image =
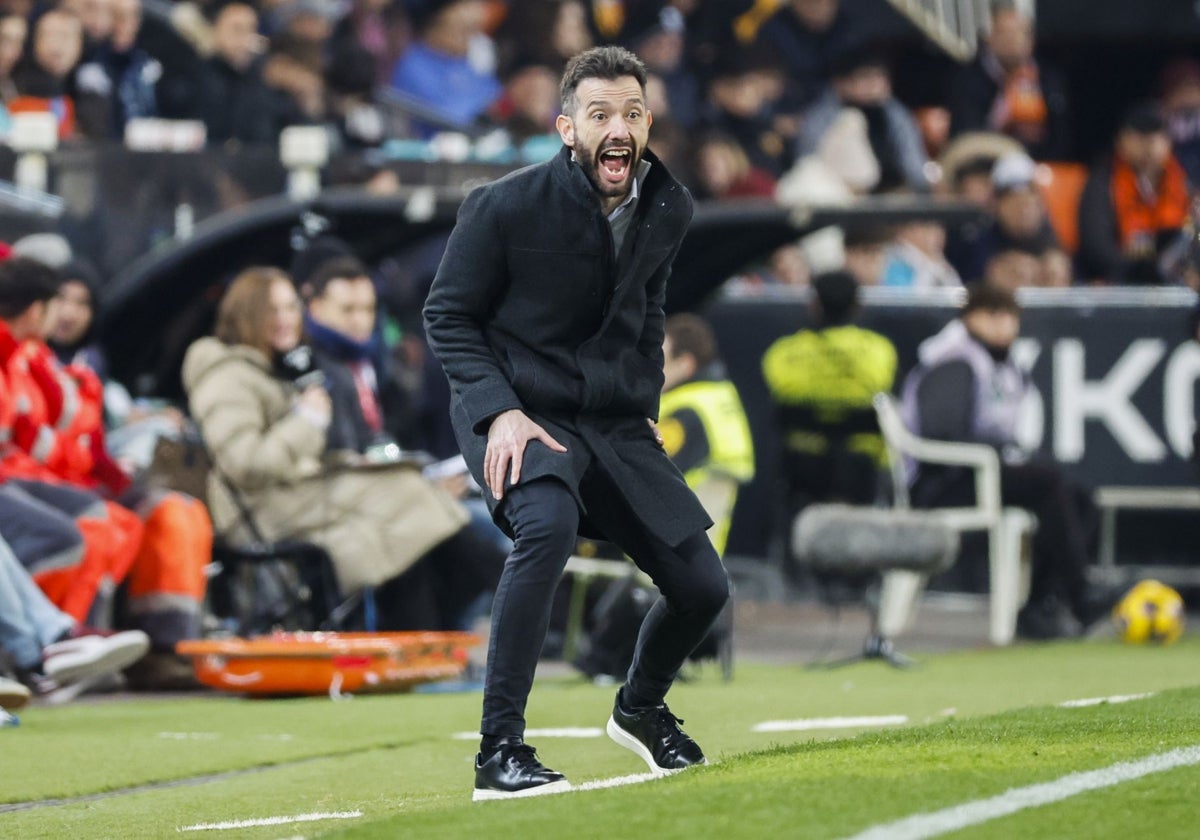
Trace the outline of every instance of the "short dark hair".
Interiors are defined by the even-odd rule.
[[[635,77],[645,96],[647,73],[644,63],[633,53],[622,47],[612,45],[592,48],[572,57],[566,66],[560,85],[560,94],[563,114],[570,115],[577,109],[576,90],[581,81],[593,78],[614,80],[627,76]]]
[[[837,270],[822,273],[813,278],[812,285],[821,313],[825,325],[836,325],[848,323],[851,319],[858,304],[859,285],[855,277],[847,271]]]
[[[1166,122],[1160,107],[1152,101],[1143,101],[1133,104],[1122,116],[1119,126],[1120,132],[1130,132],[1140,134],[1151,134],[1162,133],[1166,131]]]
[[[0,319],[9,319],[17,317],[28,310],[34,303],[49,301],[57,295],[62,280],[57,270],[39,261],[26,257],[12,257],[0,263]]]
[[[349,256],[338,256],[320,263],[309,276],[306,282],[307,290],[313,298],[322,296],[330,283],[336,280],[342,280],[363,277],[369,277],[369,272],[365,265],[356,258]]]
[[[677,358],[683,354],[691,354],[695,360],[698,369],[703,369],[718,359],[718,352],[716,340],[712,330],[704,319],[694,314],[682,313],[667,318],[665,324],[665,335],[671,339],[672,358]]]
[[[962,316],[974,311],[1001,312],[1008,312],[1016,315],[1020,315],[1020,307],[1013,292],[1007,289],[989,283],[979,282],[968,287],[968,294],[962,309]]]

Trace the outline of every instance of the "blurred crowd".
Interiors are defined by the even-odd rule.
[[[165,3],[161,0],[2,0],[0,23],[0,136],[18,112],[53,112],[62,144],[128,140],[131,124],[157,119],[195,121],[210,147],[273,145],[288,125],[324,125],[334,154],[415,142],[436,155],[462,155],[463,142],[552,153],[557,148],[558,80],[568,57],[595,43],[621,43],[647,63],[655,151],[700,199],[848,203],[863,196],[900,193],[957,198],[981,208],[980,221],[952,227],[928,221],[891,228],[828,231],[783,249],[745,274],[748,282],[804,284],[813,274],[846,267],[865,285],[925,288],[992,278],[1011,288],[1086,283],[1196,285],[1193,185],[1200,176],[1200,63],[1185,57],[1165,62],[1159,86],[1123,112],[1105,156],[1080,162],[1067,84],[1036,50],[1034,25],[1019,3],[997,0],[975,59],[928,83],[915,109],[896,95],[893,76],[900,60],[893,41],[882,42],[868,0],[524,0],[217,0]]]

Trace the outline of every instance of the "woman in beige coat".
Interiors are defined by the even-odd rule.
[[[236,277],[219,306],[215,337],[199,339],[186,351],[182,375],[191,413],[199,426],[216,468],[209,480],[209,502],[216,531],[236,543],[250,540],[226,481],[234,486],[266,540],[297,539],[319,544],[330,554],[344,596],[407,573],[426,553],[462,530],[469,516],[462,506],[409,465],[350,465],[336,453],[326,453],[326,431],[331,419],[331,400],[317,375],[308,383],[283,376],[277,361],[301,345],[302,307],[289,276],[273,268],[251,268]],[[471,568],[452,570],[456,558],[439,551],[421,563],[444,567],[432,570],[434,578],[448,578],[476,595],[488,587]],[[423,619],[410,615],[390,623],[414,629],[422,624],[450,625],[454,617],[427,613]],[[403,590],[408,579],[428,578],[414,569],[389,588]],[[429,605],[408,599],[405,610],[420,612]],[[447,587],[435,581],[429,590],[429,598]]]

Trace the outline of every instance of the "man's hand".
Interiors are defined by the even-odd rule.
[[[487,484],[495,499],[500,500],[503,496],[506,476],[511,462],[511,483],[516,484],[519,480],[526,445],[532,440],[539,440],[553,451],[566,452],[566,448],[521,410],[513,409],[497,415],[488,430],[488,441],[485,455],[484,472]]]
[[[647,421],[652,431],[656,442],[660,447],[664,447],[664,438],[658,426],[653,419],[647,417]]]

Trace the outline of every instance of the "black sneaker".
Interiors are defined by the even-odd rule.
[[[475,763],[476,774],[473,801],[513,798],[563,792],[570,790],[570,784],[562,774],[545,767],[537,758],[535,749],[524,743],[522,737],[512,736],[500,740],[494,753],[484,760],[482,754],[477,755]]]
[[[679,726],[683,721],[673,715],[664,704],[639,713],[629,714],[623,711],[619,701],[614,704],[614,709],[606,728],[607,733],[612,740],[641,757],[653,773],[663,775],[679,771],[694,765],[708,764],[700,747]]]

